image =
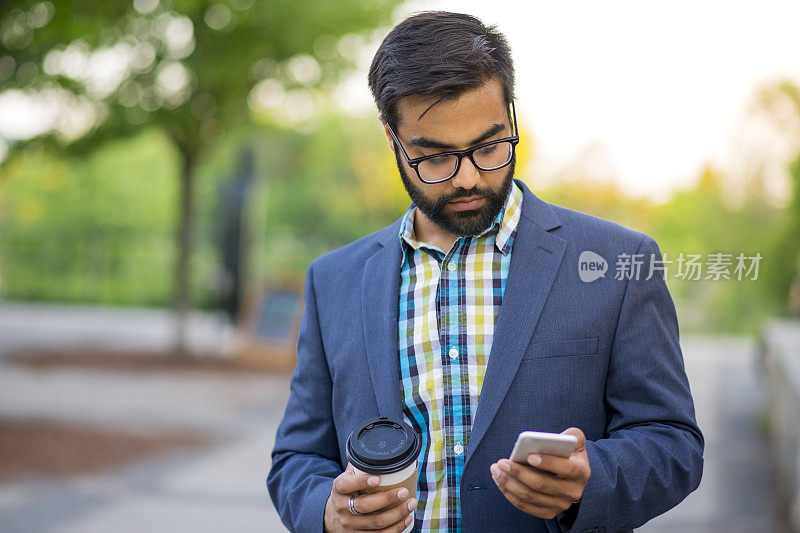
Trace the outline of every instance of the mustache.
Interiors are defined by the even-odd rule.
[[[468,198],[477,196],[486,197],[490,197],[493,195],[493,191],[486,189],[482,190],[476,189],[466,190],[462,192],[456,192],[452,194],[445,196],[441,197],[436,203],[444,205],[443,204],[454,201],[464,198]]]

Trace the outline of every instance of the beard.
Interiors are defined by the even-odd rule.
[[[399,149],[395,149],[395,154],[398,170],[405,188],[415,206],[430,220],[442,229],[452,234],[462,236],[473,236],[481,233],[488,228],[503,208],[511,188],[515,167],[516,153],[512,157],[502,183],[498,191],[488,188],[459,189],[434,200],[429,199],[415,183],[418,178],[415,174],[412,179],[405,170],[400,159]],[[482,206],[475,209],[464,211],[455,210],[447,212],[446,209],[451,201],[481,195],[485,200]]]

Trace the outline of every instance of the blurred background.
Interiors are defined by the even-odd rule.
[[[667,261],[667,280],[678,310],[684,356],[706,445],[704,483],[682,505],[645,525],[641,531],[789,531],[800,525],[798,450],[800,419],[800,68],[800,4],[788,1],[567,2],[343,0],[106,0],[6,0],[0,4],[0,531],[282,531],[264,485],[274,434],[288,396],[305,271],[312,259],[396,221],[409,205],[367,88],[366,71],[378,44],[393,25],[418,10],[441,9],[471,13],[507,34],[515,59],[520,130],[517,176],[544,200],[614,221],[655,237]],[[696,276],[679,275],[690,255],[704,263]],[[736,276],[736,258],[751,258],[746,276]]]

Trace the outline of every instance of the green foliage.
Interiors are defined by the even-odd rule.
[[[275,126],[241,132],[227,140],[211,157],[214,161],[198,169],[198,246],[210,248],[219,227],[215,222],[218,193],[223,181],[235,173],[243,145],[252,146],[256,156],[256,178],[248,203],[251,232],[250,239],[253,281],[278,280],[294,283],[300,282],[310,261],[329,250],[346,244],[393,222],[404,212],[410,202],[397,175],[394,161],[381,135],[377,121],[329,116],[323,117],[315,130],[303,133]]]
[[[167,302],[167,291],[171,288],[178,163],[177,156],[161,132],[151,129],[132,139],[107,143],[86,158],[64,158],[44,149],[25,150],[14,155],[6,165],[0,184],[0,273],[4,296],[15,299],[72,301],[137,304],[163,304]]]
[[[376,121],[360,122],[350,119],[344,124],[340,118],[330,117],[313,133],[301,135],[284,134],[279,144],[272,143],[270,168],[267,172],[268,187],[265,193],[266,215],[264,224],[268,247],[278,253],[268,254],[265,267],[284,276],[303,272],[313,258],[329,250],[343,245],[393,222],[403,213],[410,203]],[[287,156],[282,160],[276,153],[276,149]],[[275,164],[283,160],[286,164]]]
[[[57,0],[51,3],[32,0],[9,0],[0,4],[0,57],[12,57],[13,70],[0,69],[0,91],[18,87],[31,92],[54,86],[101,107],[107,118],[94,124],[93,130],[72,145],[72,150],[91,150],[99,140],[135,133],[141,124],[157,124],[166,130],[185,158],[193,159],[227,129],[240,126],[249,119],[248,97],[253,86],[265,79],[273,79],[287,87],[330,87],[350,61],[335,50],[339,36],[362,31],[386,22],[397,0],[309,0],[301,2],[286,0],[257,1],[251,0],[164,0],[152,2],[153,10],[137,11],[132,0],[108,0],[101,3],[89,0]],[[76,66],[76,60],[87,61],[97,51],[113,52],[114,61],[128,65],[119,84],[99,85],[90,71]],[[300,55],[310,56],[304,73],[298,76],[285,61]]]
[[[151,129],[129,139],[105,143],[87,158],[62,157],[37,147],[19,151],[8,162],[0,182],[0,292],[7,298],[167,306],[171,300],[174,235],[176,231],[179,157],[160,129]],[[275,126],[242,128],[228,135],[197,169],[197,222],[190,284],[194,299],[202,307],[214,306],[214,285],[221,263],[217,245],[220,229],[219,201],[221,186],[237,172],[242,146],[253,146],[257,158],[249,205],[252,282],[275,281],[299,282],[312,259],[393,222],[410,204],[376,122],[328,117],[313,132],[303,133]]]
[[[0,4],[0,92],[17,89],[39,96],[56,94],[72,106],[88,109],[89,127],[46,132],[33,145],[66,146],[70,154],[87,156],[111,140],[136,135],[145,127],[157,127],[165,136],[179,160],[177,177],[164,167],[170,179],[159,187],[182,186],[173,199],[180,208],[176,215],[174,276],[166,276],[156,266],[162,281],[171,278],[175,283],[175,304],[182,317],[190,306],[190,293],[198,288],[190,264],[206,265],[212,259],[208,247],[193,252],[194,172],[226,132],[243,128],[255,113],[269,113],[259,101],[259,84],[283,91],[301,90],[304,96],[331,88],[341,71],[352,65],[352,58],[336,48],[341,36],[367,31],[387,20],[398,0],[305,0],[268,0],[109,0],[99,3],[88,0],[8,0]],[[120,173],[104,178],[126,182],[103,191],[88,187],[99,196],[81,200],[86,213],[74,213],[70,223],[80,228],[66,237],[73,255],[81,256],[88,264],[78,269],[92,274],[85,284],[57,283],[58,274],[39,285],[55,289],[38,289],[23,281],[24,271],[9,265],[6,276],[11,296],[24,297],[88,298],[97,301],[164,302],[161,285],[137,288],[137,294],[125,296],[96,283],[97,272],[109,273],[112,280],[127,261],[104,261],[95,256],[98,249],[113,250],[107,257],[123,256],[131,247],[131,229],[122,209],[101,228],[83,229],[83,220],[98,222],[105,194],[112,194],[136,181]],[[25,231],[6,219],[6,250],[30,261],[44,261],[41,274],[53,273],[52,245],[37,248],[48,234]],[[28,141],[11,144],[12,153],[26,148]],[[5,192],[13,204],[25,192]],[[47,227],[54,220],[49,216],[37,228]],[[213,272],[201,271],[203,277],[213,277]],[[116,77],[108,75],[117,68]]]
[[[769,294],[774,298],[785,298],[793,278],[800,275],[800,153],[796,160],[791,163],[790,174],[794,193],[783,220],[774,233],[769,234],[770,248],[773,252],[773,260],[766,270]]]
[[[781,263],[782,254],[796,255],[796,244],[786,247],[788,243],[780,237],[793,232],[788,223],[791,211],[776,207],[760,192],[762,188],[756,185],[751,186],[744,201],[737,205],[725,199],[725,189],[732,186],[729,179],[711,168],[706,168],[693,187],[675,192],[669,200],[662,204],[628,196],[613,185],[588,181],[561,183],[551,189],[537,192],[547,200],[605,218],[651,235],[658,243],[666,264],[668,285],[678,308],[682,331],[721,331],[752,334],[758,332],[767,318],[783,309],[789,284],[775,279],[775,265]],[[703,268],[699,280],[677,278],[679,255],[699,254],[705,266],[710,261],[709,254],[731,254],[730,279],[707,279],[707,268]],[[736,279],[734,272],[737,256],[741,253],[750,258],[759,252],[762,256],[757,279]]]

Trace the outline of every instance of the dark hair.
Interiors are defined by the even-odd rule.
[[[514,94],[514,68],[506,37],[493,26],[487,28],[478,18],[465,14],[440,11],[425,11],[407,18],[392,29],[380,45],[372,61],[368,76],[368,83],[382,118],[393,127],[397,126],[397,101],[408,96],[438,97],[431,107],[443,99],[457,96],[466,91],[477,88],[490,78],[498,78],[502,86],[506,105],[510,104]]]

